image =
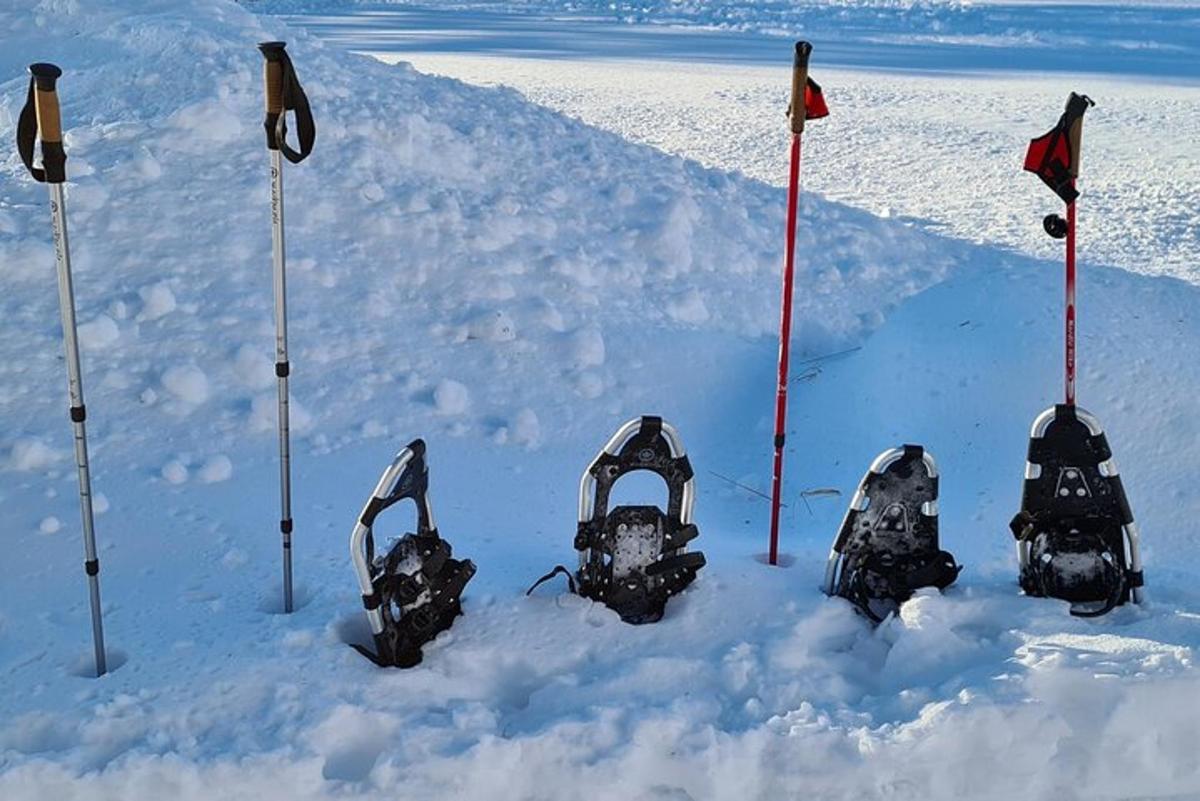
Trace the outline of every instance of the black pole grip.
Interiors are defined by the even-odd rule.
[[[807,82],[809,57],[812,51],[812,44],[804,40],[796,42],[794,50],[791,96],[788,114],[792,133],[799,134],[803,132],[805,120],[807,115],[805,104],[805,90]]]

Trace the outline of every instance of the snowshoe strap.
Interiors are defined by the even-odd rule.
[[[912,557],[896,558],[886,554],[873,554],[863,560],[852,570],[844,583],[842,595],[874,622],[879,624],[886,616],[875,611],[881,602],[890,603],[892,611],[910,598],[915,590],[925,587],[935,587],[941,591],[953,584],[962,569],[951,553],[941,550],[931,558]]]
[[[691,574],[679,589],[694,580],[696,571],[705,566],[706,558],[702,552],[694,551],[674,556],[670,556],[656,561],[647,566],[643,572],[648,576],[663,576],[668,583],[674,578],[681,576],[686,572]],[[672,595],[679,590],[669,590]]]
[[[1125,569],[1123,555],[1114,553],[1103,531],[1117,525],[1111,521],[1094,519],[1057,520],[1049,525],[1041,525],[1040,517],[1021,512],[1013,522],[1014,533],[1020,528],[1018,539],[1029,543],[1030,555],[1020,577],[1022,589],[1031,596],[1057,598],[1071,603],[1070,614],[1079,617],[1100,617],[1123,603],[1127,592],[1134,587],[1142,586],[1144,574]],[[1101,569],[1089,577],[1081,578],[1062,566],[1059,557],[1078,560],[1080,554],[1090,554]],[[1097,603],[1103,606],[1093,608],[1084,605]]]
[[[567,577],[569,591],[573,594],[578,594],[577,584],[571,571],[561,565],[557,565],[554,569],[534,582],[528,589],[525,594],[527,596],[531,595],[536,588],[542,584],[551,580],[558,575],[563,575]]]
[[[1035,518],[1029,512],[1022,510],[1016,514],[1010,522],[1009,526],[1014,538],[1018,541],[1027,541],[1031,540],[1035,531]]]

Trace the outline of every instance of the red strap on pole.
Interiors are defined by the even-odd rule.
[[[1065,333],[1065,401],[1067,405],[1075,405],[1076,343],[1076,261],[1075,257],[1076,241],[1076,201],[1067,204],[1066,271],[1066,310]],[[1070,184],[1074,188],[1074,179]]]
[[[779,518],[782,492],[783,452],[785,438],[789,365],[791,318],[799,179],[801,156],[801,134],[795,133],[792,140],[787,205],[785,264],[783,276],[780,335],[775,423],[769,563],[776,566],[778,559]]]

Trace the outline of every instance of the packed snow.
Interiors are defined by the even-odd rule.
[[[1110,799],[1199,797],[1200,631],[1196,392],[1200,387],[1200,292],[1187,265],[1144,271],[1092,248],[1108,219],[1125,228],[1156,213],[1143,193],[1125,213],[1101,183],[1085,185],[1080,300],[1080,402],[1104,420],[1144,536],[1149,602],[1092,621],[1070,617],[1063,602],[1020,597],[1008,521],[1018,506],[1029,421],[1060,396],[1061,266],[1053,247],[1014,245],[1016,228],[990,228],[1001,178],[1031,240],[1052,196],[1014,166],[1027,138],[1052,124],[1073,78],[996,115],[990,134],[958,132],[989,190],[980,234],[949,237],[903,213],[883,215],[866,181],[828,193],[845,159],[815,123],[803,177],[782,568],[764,565],[784,194],[752,169],[718,169],[536,104],[511,89],[478,87],[372,59],[226,0],[85,3],[41,2],[0,10],[0,139],[12,141],[30,61],[58,61],[68,161],[68,210],[81,330],[110,674],[94,679],[47,198],[10,150],[0,162],[0,331],[0,676],[0,799],[632,798],[637,799]],[[578,475],[619,424],[640,413],[660,413],[679,427],[696,469],[703,572],[657,624],[637,627],[555,585],[523,591],[557,562],[572,563]],[[439,529],[478,568],[458,620],[410,671],[378,670],[346,645],[369,638],[345,544],[358,512],[394,451],[418,435],[427,441]],[[920,441],[941,464],[942,542],[967,568],[945,595],[924,590],[878,629],[817,589],[829,543],[855,484],[880,449]],[[286,169],[297,611],[281,615],[269,210],[258,40],[286,39],[319,124],[314,156]],[[1154,111],[1176,132],[1195,118],[1194,87]],[[1159,250],[1195,237],[1188,209],[1146,241]],[[1115,115],[1089,118],[1084,159],[1124,125]],[[1148,155],[1196,175],[1185,141]],[[409,505],[381,516],[379,535],[412,530]],[[660,499],[661,488],[630,478],[617,500]],[[962,97],[929,84],[929,103],[948,118]],[[780,160],[788,133],[775,124],[757,133]],[[857,16],[892,4],[833,4]],[[705,4],[645,3],[684,14]],[[895,142],[871,159],[904,161]],[[1195,196],[1189,177],[1170,196]]]

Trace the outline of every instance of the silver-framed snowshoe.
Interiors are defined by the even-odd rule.
[[[668,599],[688,586],[706,562],[702,552],[688,550],[688,544],[700,535],[692,519],[695,496],[693,471],[677,429],[657,416],[642,416],[622,425],[587,467],[580,480],[577,533],[573,542],[580,558],[574,575],[561,565],[534,583],[527,593],[558,574],[566,574],[571,591],[611,607],[627,623],[638,624],[661,620]],[[668,486],[667,510],[654,506],[621,506],[608,510],[609,499],[614,483],[623,476],[638,470],[658,474]]]
[[[353,647],[379,666],[410,667],[422,661],[421,647],[449,627],[461,612],[461,593],[477,570],[471,561],[453,559],[450,546],[437,531],[428,490],[429,477],[424,440],[417,439],[402,449],[384,471],[354,526],[350,539],[350,551],[375,645],[375,653],[359,645]],[[379,513],[404,499],[412,499],[417,508],[417,530],[394,541],[386,553],[376,557],[373,528]]]
[[[919,588],[933,586],[943,590],[954,582],[961,570],[950,553],[940,548],[938,526],[938,467],[932,454],[916,444],[885,450],[872,463],[851,500],[828,557],[823,588],[827,595],[844,597],[875,623],[882,622]]]

